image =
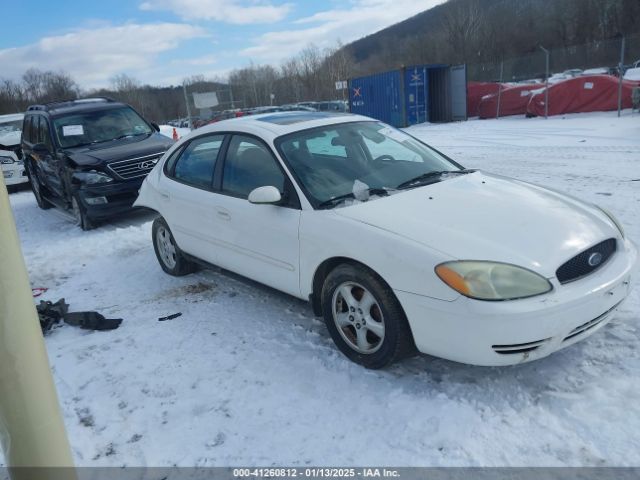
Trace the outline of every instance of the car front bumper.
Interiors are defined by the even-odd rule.
[[[491,302],[474,300],[461,296],[449,302],[395,290],[396,295],[405,310],[418,350],[424,353],[463,363],[487,366],[511,365],[539,359],[585,338],[604,326],[613,316],[617,308],[630,292],[632,287],[632,275],[638,264],[638,253],[634,245],[628,240],[620,243],[620,247],[612,259],[597,271],[585,278],[563,285],[552,279],[554,290],[548,294],[521,300]]]
[[[139,178],[134,180],[96,185],[83,185],[78,191],[81,203],[90,218],[95,220],[111,217],[132,210],[134,201],[135,201],[144,178]]]
[[[4,181],[7,186],[11,186],[28,182],[28,177],[27,177],[24,165],[21,163],[16,162],[9,164],[2,164],[1,169],[3,173]]]

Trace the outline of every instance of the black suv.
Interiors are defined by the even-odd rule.
[[[53,205],[73,212],[77,223],[83,230],[91,229],[100,220],[131,209],[143,180],[161,156],[174,142],[170,139],[160,134],[158,126],[146,121],[129,105],[106,98],[89,98],[76,100],[30,106],[25,114],[21,143],[26,171],[39,207],[45,209]]]

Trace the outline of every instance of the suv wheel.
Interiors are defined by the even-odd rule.
[[[197,265],[186,258],[177,245],[173,236],[165,220],[161,217],[154,219],[152,227],[152,238],[155,252],[160,265],[165,272],[173,276],[183,276],[192,273],[197,270]]]
[[[386,367],[395,361],[411,355],[416,351],[408,323],[403,310],[389,286],[377,274],[362,266],[345,263],[335,268],[326,278],[322,291],[322,301],[323,313],[326,325],[336,346],[351,360],[368,368],[375,369]]]
[[[42,187],[35,173],[29,168],[28,176],[30,183],[31,189],[33,193],[37,203],[38,207],[42,209],[49,209],[52,205],[43,197],[42,192]]]
[[[77,196],[78,195],[73,195],[72,200],[72,210],[75,220],[75,224],[85,231],[95,228],[95,225],[91,219],[87,215],[86,211]]]

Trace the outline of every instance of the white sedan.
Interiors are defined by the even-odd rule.
[[[5,184],[9,190],[16,188],[20,184],[28,183],[28,179],[22,159],[22,154],[20,146],[21,134],[24,114],[11,114],[9,115],[0,115],[0,170],[2,170]]]
[[[461,362],[482,365],[509,365],[540,358],[587,337],[606,324],[631,290],[631,274],[637,262],[637,251],[613,215],[596,206],[532,184],[467,169],[402,131],[363,116],[290,111],[229,120],[193,131],[166,152],[144,182],[135,205],[150,208],[160,213],[153,225],[153,245],[162,269],[173,276],[193,272],[198,264],[214,264],[310,302],[316,315],[323,316],[335,344],[348,358],[369,368],[380,368],[417,351]]]

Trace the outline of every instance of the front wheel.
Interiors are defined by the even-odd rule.
[[[163,270],[167,273],[174,276],[184,276],[197,270],[197,266],[186,258],[177,245],[171,231],[163,218],[159,217],[154,220],[152,227],[152,238],[155,252],[158,260]]]
[[[82,230],[87,231],[95,228],[95,224],[88,216],[86,211],[83,207],[77,195],[73,195],[72,200],[72,209],[76,225],[79,226]]]
[[[322,292],[322,305],[325,322],[335,344],[349,359],[368,368],[375,369],[382,368],[415,352],[415,347],[404,311],[390,288],[378,275],[363,266],[348,264],[344,264],[335,268],[326,278]]]

